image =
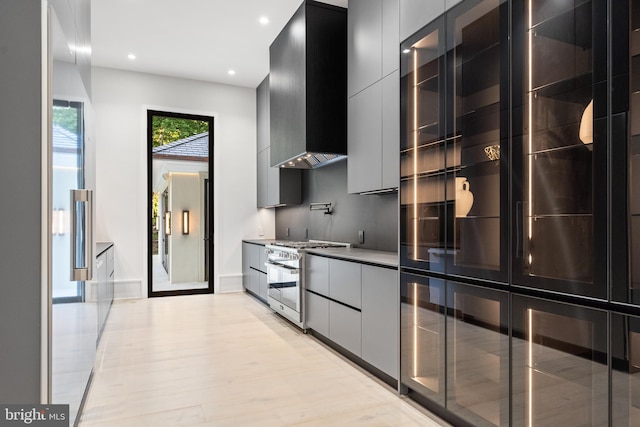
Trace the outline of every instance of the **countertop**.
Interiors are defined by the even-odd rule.
[[[346,260],[395,268],[398,268],[398,254],[394,252],[381,251],[357,248],[319,248],[315,249],[310,249],[306,250],[306,253],[320,255],[333,258],[337,258]]]
[[[96,254],[94,255],[97,257],[101,255],[107,250],[115,244],[112,242],[96,242],[95,249]]]
[[[305,252],[328,257],[363,263],[372,264],[388,267],[398,268],[398,254],[394,252],[382,251],[357,248],[317,248],[315,249],[305,249]],[[243,239],[243,242],[259,245],[266,245],[278,241],[275,239]]]
[[[277,241],[276,239],[244,239],[241,241],[248,243],[259,245],[265,245],[273,243]]]

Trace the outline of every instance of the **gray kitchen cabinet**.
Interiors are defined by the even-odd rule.
[[[356,262],[308,254],[306,258],[305,293],[305,317],[308,328],[322,335],[394,379],[398,380],[399,334],[399,294],[397,269],[393,268],[373,266]]]
[[[301,175],[300,170],[275,168],[270,166],[270,121],[269,90],[269,76],[267,76],[256,89],[257,107],[257,207],[262,208],[289,205],[298,205],[302,202],[301,189]]]
[[[257,115],[257,152],[259,153],[270,147],[270,125],[269,92],[270,88],[269,83],[269,75],[267,75],[256,89]]]
[[[387,76],[391,73],[399,69],[399,47],[400,43],[399,32],[399,0],[382,0],[382,37],[381,41],[382,51],[382,72],[381,77]]]
[[[259,246],[259,250],[258,263],[256,267],[255,267],[258,272],[258,296],[266,302],[268,295],[268,286],[266,268],[265,264],[267,259],[265,248],[263,246]]]
[[[329,301],[329,338],[334,342],[357,356],[361,356],[361,346],[362,342],[361,333],[361,312],[333,301]]]
[[[329,259],[325,257],[310,255],[306,257],[305,273],[306,289],[313,291],[325,296],[329,296]]]
[[[264,252],[264,246],[245,242],[242,243],[242,260],[243,288],[254,295],[266,300],[266,277],[261,278],[265,273],[264,263],[260,261],[264,259],[260,252]],[[263,288],[261,295],[261,288]],[[265,296],[261,297],[263,293]]]
[[[305,306],[307,327],[316,331],[326,337],[330,337],[329,322],[329,300],[323,296],[317,295],[307,290]]]
[[[399,0],[350,0],[348,11],[348,96],[352,97],[363,90],[399,68]]]
[[[398,380],[398,368],[399,312],[399,298],[397,270],[371,266],[362,265],[362,359],[394,378]]]
[[[96,257],[96,280],[95,284],[96,288],[92,293],[94,299],[96,297],[98,322],[98,340],[105,324],[114,298],[114,247],[111,243],[107,248]]]
[[[366,193],[398,188],[399,128],[399,0],[381,0],[373,2],[366,0],[352,0],[349,5],[349,75],[348,122],[347,130],[348,138],[348,193]]]
[[[383,9],[382,0],[350,0],[348,10],[348,43],[347,47],[348,69],[348,96],[352,97],[369,86],[380,80],[382,71],[382,15]]]
[[[399,141],[400,135],[400,86],[399,70],[397,69],[383,78],[381,90],[382,94],[382,141],[381,139],[382,163],[381,184],[379,188],[384,189],[395,188],[399,186],[399,182],[400,170],[399,171],[400,145]]]
[[[357,263],[333,259],[329,259],[329,297],[342,303],[358,309],[361,308],[361,264]]]
[[[382,118],[382,85],[379,81],[348,99],[348,155],[347,180],[349,193],[360,193],[380,189],[382,184],[382,125],[380,120],[372,120],[372,118]]]
[[[268,293],[268,287],[267,274],[259,271],[258,276],[258,297],[266,302],[267,301]]]
[[[265,207],[269,205],[268,200],[268,183],[269,165],[268,160],[269,150],[268,148],[261,151],[257,155],[257,208]]]

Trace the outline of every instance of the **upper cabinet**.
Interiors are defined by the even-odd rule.
[[[612,258],[611,276],[613,301],[640,305],[640,0],[611,1],[611,57],[615,59],[611,68],[612,83],[611,118],[612,143],[610,144],[611,164],[615,166],[615,171],[611,174],[612,186],[609,195],[613,208],[609,222],[614,239],[611,244]]]
[[[284,168],[311,168],[321,166],[346,154],[347,96],[347,14],[345,9],[313,1],[305,1],[299,8],[270,46],[270,138],[271,166],[280,166]]]
[[[301,174],[299,170],[293,169],[284,169],[270,166],[270,155],[269,88],[269,75],[261,83],[256,90],[257,102],[257,206],[261,208],[300,204],[302,200],[301,191]]]
[[[514,55],[513,80],[513,151],[512,155],[513,193],[513,280],[515,284],[605,299],[608,294],[606,273],[607,237],[608,90],[607,73],[607,2],[603,0],[578,2],[567,1],[515,3],[513,37]]]
[[[401,168],[401,256],[404,266],[500,281],[507,280],[508,224],[504,219],[508,214],[508,173],[504,172],[508,165],[508,11],[507,2],[496,0],[467,1],[448,12],[402,43],[401,97],[402,101]]]
[[[398,49],[399,43],[399,0],[351,0],[349,4],[348,17],[348,62],[349,66],[348,133],[348,193],[377,192],[398,188],[398,179],[399,97]]]

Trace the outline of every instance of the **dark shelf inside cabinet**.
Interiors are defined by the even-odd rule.
[[[580,214],[589,214],[593,213],[592,184],[593,174],[592,153],[587,146],[577,146],[571,149],[563,150],[553,150],[533,155],[532,174],[532,207],[535,215]]]
[[[529,267],[530,275],[550,278],[554,278],[586,283],[593,283],[593,248],[592,244],[593,226],[593,217],[588,215],[580,216],[548,216],[534,219],[534,234],[531,239],[529,246],[532,263]]]
[[[633,95],[640,91],[640,54],[632,57],[632,64],[631,68],[632,74],[631,82]]]
[[[574,1],[563,0],[555,2],[533,2],[542,5],[536,12],[534,9],[534,24],[533,28],[536,36],[541,36],[549,38],[586,49],[592,47],[592,33],[591,29],[592,25],[592,5],[591,1],[586,1],[576,6]],[[544,6],[559,7],[554,11],[550,9],[543,11]],[[568,7],[568,10],[560,11],[564,7]]]
[[[475,141],[474,137],[482,136],[483,142],[490,143],[499,139],[499,132],[501,104],[498,102],[478,108],[460,116],[457,120],[456,126],[458,130],[465,139],[470,139]],[[476,141],[475,144],[482,142]]]
[[[552,98],[561,101],[576,103],[584,103],[586,105],[592,97],[592,73],[589,72],[581,75],[569,77],[565,79],[554,81],[533,89],[537,97]]]
[[[466,61],[458,64],[456,71],[458,80],[458,85],[462,88],[460,95],[465,97],[499,84],[500,68],[500,46],[497,42],[496,44],[470,58]]]
[[[470,24],[461,29],[461,37],[463,42],[457,49],[459,58],[464,62],[468,61],[479,55],[483,54],[487,51],[497,46],[500,40],[500,8],[496,7],[484,15],[475,20]]]

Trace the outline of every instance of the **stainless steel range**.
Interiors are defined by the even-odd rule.
[[[304,316],[304,267],[305,263],[304,256],[305,250],[315,248],[342,247],[351,247],[348,243],[317,241],[312,240],[307,242],[287,241],[278,241],[266,246],[267,260],[265,264],[267,272],[268,290],[268,303],[271,309],[283,316],[299,327],[306,331]]]

